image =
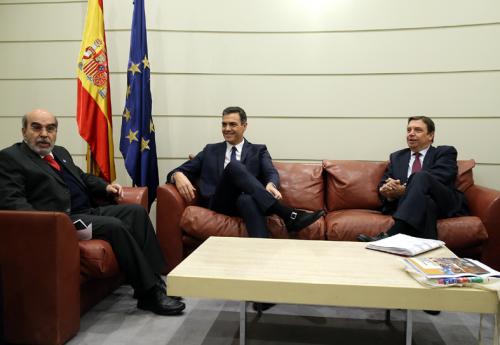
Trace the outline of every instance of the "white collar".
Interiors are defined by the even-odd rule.
[[[227,142],[226,143],[227,150],[231,150],[233,146],[236,147],[237,151],[240,153],[242,152],[242,148],[245,142],[245,141],[244,137],[243,139],[239,144],[235,145],[233,145]]]

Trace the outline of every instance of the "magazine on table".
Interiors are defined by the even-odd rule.
[[[366,246],[367,249],[371,249],[405,256],[414,256],[446,245],[443,241],[437,240],[420,238],[402,234],[397,234],[377,241],[369,242]]]
[[[450,257],[420,257],[418,258],[407,258],[403,259],[407,265],[428,279],[445,278],[476,277],[500,277],[500,272],[499,272],[476,260],[464,258]]]

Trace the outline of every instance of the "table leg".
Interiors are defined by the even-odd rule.
[[[499,328],[500,330],[500,304],[494,317],[494,323],[493,327],[494,329],[494,333],[493,344],[496,345],[500,345]]]
[[[479,322],[478,343],[479,345],[483,345],[483,328],[484,314],[481,313],[480,316]]]
[[[247,303],[246,301],[242,301],[241,303],[240,301],[240,317],[239,342],[240,345],[245,345],[246,333],[246,313]]]
[[[386,324],[390,324],[391,318],[391,310],[389,309],[388,308],[385,312],[385,322]]]
[[[407,310],[406,325],[406,345],[411,345],[412,343],[412,335],[413,317],[412,310]]]

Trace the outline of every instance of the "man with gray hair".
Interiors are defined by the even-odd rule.
[[[151,311],[161,315],[173,315],[181,313],[186,306],[177,299],[166,296],[166,285],[159,274],[166,265],[147,211],[141,205],[118,205],[111,199],[122,195],[122,187],[116,183],[109,184],[100,178],[83,172],[80,168],[75,165],[71,156],[65,148],[55,145],[57,136],[58,124],[56,117],[46,110],[36,109],[22,117],[22,126],[23,142],[17,143],[0,151],[0,209],[9,210],[31,210],[65,212],[73,221],[80,220],[87,224],[92,224],[92,237],[109,242],[116,256],[120,268],[126,275],[138,298],[137,308]],[[93,197],[110,199],[109,205],[97,207],[93,201]]]

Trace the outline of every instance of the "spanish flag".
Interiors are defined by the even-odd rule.
[[[77,121],[81,137],[88,143],[87,160],[87,172],[100,176],[109,182],[115,180],[114,152],[112,126],[112,118],[108,62],[104,27],[103,0],[88,0],[87,16],[78,60],[77,77]]]

